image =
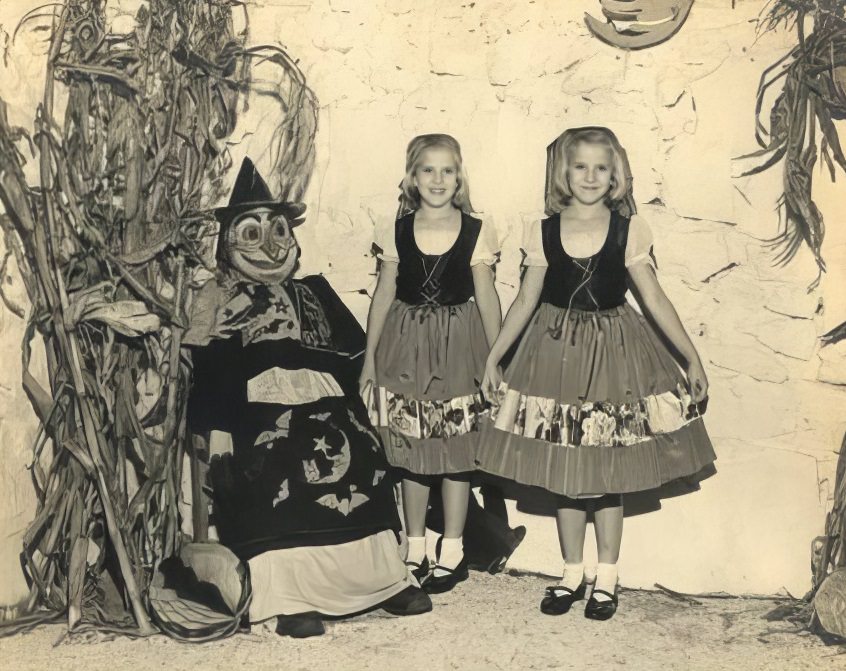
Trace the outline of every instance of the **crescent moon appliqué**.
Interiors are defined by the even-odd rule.
[[[350,445],[347,435],[342,430],[338,429],[344,440],[343,445],[333,454],[329,454],[332,449],[326,442],[325,436],[315,440],[314,452],[320,452],[324,458],[331,462],[331,470],[327,475],[322,475],[316,459],[303,460],[303,467],[306,480],[309,484],[329,484],[337,482],[347,474],[351,460],[351,452]]]

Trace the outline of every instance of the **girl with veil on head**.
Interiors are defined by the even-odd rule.
[[[497,406],[479,444],[479,470],[545,489],[558,496],[557,527],[565,565],[561,583],[547,589],[540,607],[545,614],[561,615],[586,596],[583,555],[588,509],[594,512],[599,561],[596,582],[586,606],[585,617],[602,620],[612,617],[617,609],[618,563],[623,527],[622,493],[651,490],[669,481],[693,475],[716,459],[702,419],[709,386],[702,363],[676,312],[656,279],[649,225],[635,213],[631,174],[626,154],[615,135],[604,127],[568,129],[548,147],[544,220],[526,227],[526,274],[486,363],[483,390],[497,395]],[[629,282],[636,288],[639,302],[685,362],[682,371],[653,327],[625,300]],[[503,375],[499,361],[528,324],[514,357]]]

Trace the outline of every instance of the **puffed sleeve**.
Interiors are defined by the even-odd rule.
[[[494,225],[485,220],[483,220],[473,253],[471,257],[470,264],[472,266],[483,263],[487,265],[494,265],[498,260],[500,253],[500,248],[496,230]]]
[[[374,232],[374,247],[377,258],[383,261],[395,262],[399,261],[395,238],[395,220],[389,217],[385,217],[377,221]]]
[[[524,266],[538,266],[547,267],[548,263],[543,248],[541,220],[533,220],[524,225],[523,235],[522,250],[524,256],[523,263]]]
[[[638,215],[631,216],[629,227],[628,238],[625,253],[625,264],[627,268],[639,263],[646,263],[650,265],[654,268],[655,264],[652,254],[653,242],[653,236],[650,227],[644,218]]]

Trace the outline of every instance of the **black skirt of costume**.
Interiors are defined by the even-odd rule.
[[[542,223],[544,251],[549,264],[539,305],[504,376],[492,421],[485,428],[478,455],[480,470],[571,497],[642,491],[694,474],[717,459],[698,409],[691,401],[684,374],[651,325],[626,302],[627,277],[625,251],[629,221],[614,212],[603,248],[590,259],[572,259],[563,249],[560,238],[560,217],[554,215]]]
[[[481,221],[463,213],[460,232],[453,247],[442,255],[428,255],[421,252],[414,239],[414,212],[396,221],[395,236],[399,259],[396,298],[389,310],[376,352],[376,384],[371,415],[382,436],[388,459],[392,466],[420,475],[456,474],[475,470],[475,457],[480,419],[487,411],[479,390],[488,348],[480,313],[473,298],[474,286],[470,262],[481,228]]]
[[[220,540],[244,560],[277,549],[347,543],[388,529],[399,530],[400,524],[385,456],[357,389],[359,367],[351,357],[364,349],[364,333],[323,277],[313,277],[272,288],[264,285],[241,285],[221,315],[232,331],[193,351],[194,381],[189,403],[189,423],[193,432],[223,431],[232,435],[233,453],[211,461],[215,522]]]

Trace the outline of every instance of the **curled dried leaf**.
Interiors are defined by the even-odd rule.
[[[95,321],[103,323],[117,332],[129,337],[135,337],[156,332],[161,328],[161,321],[159,317],[149,312],[145,304],[140,301],[119,301],[111,303],[95,303],[91,305],[83,312],[80,321]]]

